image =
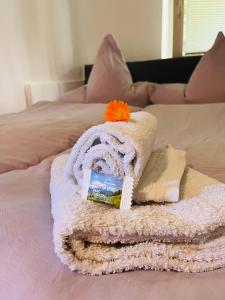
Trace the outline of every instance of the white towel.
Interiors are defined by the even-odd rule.
[[[186,167],[186,152],[182,150],[178,150],[174,148],[170,145],[169,145],[164,148],[153,152],[147,164],[134,194],[134,201],[139,204],[150,201],[159,202],[177,202],[179,199],[180,189],[180,185],[183,174]]]
[[[69,157],[65,170],[66,177],[73,177],[76,183],[82,186],[83,170],[86,169],[92,169],[107,174],[112,174],[120,177],[129,176],[134,178],[134,186],[136,186],[152,152],[152,149],[155,139],[157,123],[156,118],[152,115],[146,112],[136,112],[131,114],[131,118],[129,122],[108,122],[91,128],[82,135],[74,146]]]

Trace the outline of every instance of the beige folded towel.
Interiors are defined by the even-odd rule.
[[[211,270],[225,266],[225,185],[192,169],[187,168],[181,182],[180,201],[175,203],[139,205],[133,206],[129,212],[123,212],[110,206],[81,199],[79,185],[74,184],[73,177],[64,178],[63,173],[68,156],[64,155],[55,159],[52,166],[50,188],[52,200],[52,212],[54,220],[54,239],[55,251],[63,263],[69,266],[70,270],[76,270],[86,274],[105,274],[137,269],[160,269],[193,272],[199,272]]]
[[[75,182],[82,186],[83,170],[86,169],[93,169],[106,174],[112,174],[116,176],[124,177],[125,175],[133,177],[134,181],[134,186],[136,186],[139,180],[151,154],[155,139],[157,123],[156,118],[151,114],[141,111],[143,112],[136,112],[131,114],[131,118],[129,122],[108,122],[91,128],[82,135],[74,146],[69,157],[65,170],[65,177],[73,177]]]
[[[146,166],[138,185],[134,194],[134,199],[136,203],[142,203],[150,201],[159,202],[176,202],[179,200],[180,184],[184,171],[186,167],[186,155],[185,151],[175,149],[170,144],[164,148],[160,150],[153,152]]]

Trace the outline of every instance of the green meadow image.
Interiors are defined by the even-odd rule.
[[[91,201],[107,203],[106,204],[112,205],[117,208],[121,207],[120,206],[121,199],[122,193],[123,179],[120,178],[116,176],[103,174],[104,173],[100,173],[93,171],[92,171],[90,179],[90,184],[89,186],[87,199]]]

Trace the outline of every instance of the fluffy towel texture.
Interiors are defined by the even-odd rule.
[[[53,163],[51,173],[51,182],[50,186],[52,201],[52,212],[54,220],[54,237],[55,251],[63,263],[69,266],[70,270],[77,270],[83,273],[96,274],[112,273],[141,268],[148,269],[160,269],[193,272],[199,272],[211,270],[225,266],[225,239],[224,235],[225,217],[225,185],[194,170],[188,168],[183,177],[181,187],[181,201],[165,205],[153,204],[132,207],[131,211],[123,213],[119,210],[106,205],[81,200],[79,186],[74,184],[73,178],[64,178],[63,172],[68,156],[64,155],[57,158]]]
[[[171,145],[167,145],[164,149],[156,151],[152,154],[146,166],[138,185],[134,195],[134,200],[138,203],[142,203],[151,201],[160,202],[176,202],[179,200],[180,184],[184,171],[186,167],[186,152],[181,150],[174,149]]]
[[[145,112],[137,112],[131,114],[131,118],[129,122],[108,122],[91,128],[82,135],[74,146],[72,150],[65,169],[66,177],[70,176],[74,177],[75,180],[81,187],[82,183],[83,169],[93,169],[107,174],[111,174],[122,177],[126,175],[134,178],[134,185],[136,186],[139,180],[151,154],[153,145],[155,139],[157,123],[156,118],[150,114]]]

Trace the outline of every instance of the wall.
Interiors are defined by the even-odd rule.
[[[24,85],[28,83],[36,84],[38,88],[43,84],[50,84],[56,82],[80,81],[83,77],[83,64],[88,63],[93,63],[96,52],[104,35],[109,32],[114,34],[125,54],[127,60],[140,60],[160,57],[161,51],[162,9],[162,0],[45,0],[0,0],[0,113],[6,113],[20,110],[25,108]]]

